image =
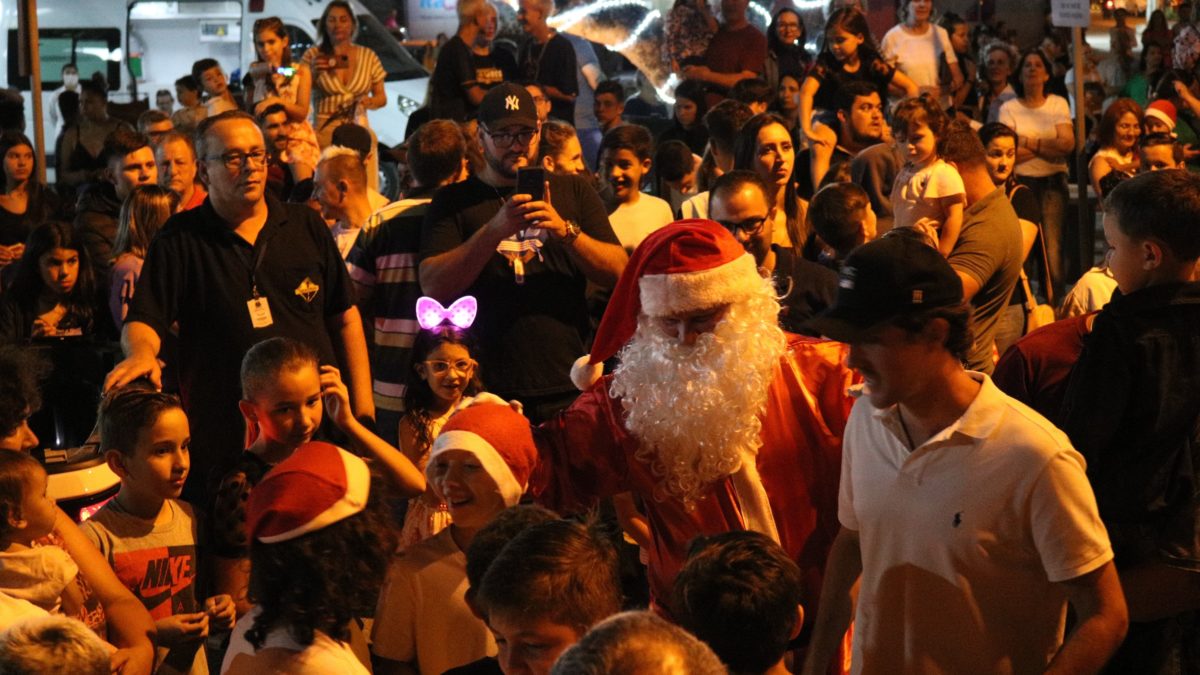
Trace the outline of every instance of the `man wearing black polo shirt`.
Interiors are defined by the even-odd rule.
[[[267,154],[262,133],[249,115],[234,110],[205,120],[197,131],[198,171],[210,194],[200,207],[175,215],[151,244],[122,336],[126,359],[116,366],[106,381],[106,390],[146,375],[157,384],[161,375],[158,357],[162,337],[178,322],[181,391],[192,432],[191,470],[184,497],[204,505],[212,493],[207,489],[230,468],[244,446],[243,422],[236,403],[240,398],[239,362],[249,347],[266,338],[284,336],[306,342],[316,350],[323,364],[339,365],[347,376],[356,415],[374,417],[368,361],[360,318],[352,303],[349,278],[329,231],[314,211],[302,205],[285,204],[265,195]]]
[[[577,67],[574,49],[569,41],[548,25],[548,21],[554,10],[554,0],[520,0],[517,18],[529,38],[521,47],[519,61],[520,76],[525,80],[538,82],[551,102],[551,117],[572,123],[575,118],[575,102],[578,92]]]
[[[487,388],[505,397],[521,400],[530,419],[542,419],[570,403],[578,393],[569,379],[571,363],[586,352],[585,342],[590,330],[584,289],[588,280],[604,288],[613,286],[628,260],[608,222],[604,206],[587,180],[578,176],[546,175],[544,202],[528,194],[513,194],[518,168],[534,166],[538,151],[539,125],[532,96],[521,86],[505,83],[491,89],[481,103],[479,134],[486,162],[485,169],[465,181],[442,188],[434,196],[422,229],[419,277],[424,292],[447,304],[463,294],[475,295],[480,304],[474,329],[479,346],[481,370]]]

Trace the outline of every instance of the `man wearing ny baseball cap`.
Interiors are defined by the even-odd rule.
[[[589,327],[585,293],[587,282],[606,288],[614,285],[626,262],[626,256],[610,226],[605,209],[591,184],[582,177],[548,175],[516,191],[518,170],[536,167],[540,128],[533,98],[522,86],[504,82],[490,89],[479,106],[478,140],[487,164],[481,172],[435,193],[422,229],[419,277],[424,292],[446,304],[467,293],[479,299],[479,310],[473,330],[482,349],[478,358],[487,389],[507,399],[521,399],[526,413],[536,422],[570,403],[577,394],[568,375],[573,361],[582,352]]]
[[[1032,410],[1001,392],[986,374],[964,370],[962,362],[971,348],[970,317],[959,276],[937,251],[902,231],[856,248],[843,263],[835,305],[809,324],[814,330],[850,345],[848,364],[863,375],[863,392],[853,408],[844,435],[838,514],[841,526],[830,555],[805,673],[825,672],[851,618],[850,589],[860,577],[851,660],[853,672],[1043,672],[1052,664],[1056,672],[1097,672],[1123,639],[1128,614],[1112,561],[1112,550],[1079,454],[1064,434]],[[1078,622],[1064,641],[1065,602],[1073,607]]]

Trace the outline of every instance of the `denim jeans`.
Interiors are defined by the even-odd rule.
[[[1033,192],[1036,202],[1040,208],[1040,219],[1046,250],[1046,256],[1049,261],[1050,273],[1056,297],[1060,296],[1064,287],[1064,268],[1063,249],[1064,227],[1069,196],[1067,181],[1067,174],[1063,172],[1044,177],[1017,176],[1018,183],[1027,187]],[[1039,268],[1041,267],[1041,256],[1032,255]],[[1074,256],[1074,248],[1069,248]],[[1040,275],[1032,278],[1042,279]]]

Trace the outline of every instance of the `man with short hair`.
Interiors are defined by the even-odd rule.
[[[104,386],[107,391],[144,376],[161,383],[159,352],[163,337],[178,324],[178,368],[183,402],[192,424],[191,469],[184,491],[186,498],[203,506],[212,498],[215,482],[227,473],[245,446],[244,424],[239,410],[241,358],[250,346],[270,337],[290,337],[311,345],[324,365],[339,366],[349,387],[354,415],[366,419],[374,416],[366,348],[358,313],[352,302],[350,282],[327,227],[315,212],[301,204],[283,204],[265,193],[267,154],[262,134],[252,117],[237,110],[206,119],[197,130],[198,173],[209,189],[209,198],[200,207],[174,215],[151,244],[121,337],[126,357],[109,375]]]
[[[842,163],[850,161],[863,150],[884,140],[886,131],[882,102],[876,89],[864,80],[845,83],[838,91],[836,99],[838,125],[836,129],[818,125],[814,130],[822,142],[814,144],[796,155],[796,179],[798,183],[798,194],[805,199],[811,199],[827,173]],[[890,184],[887,189],[890,194]]]
[[[826,673],[854,612],[852,672],[1028,673],[1033,672],[1097,673],[1122,641],[1128,614],[1113,562],[1113,553],[1085,473],[1084,462],[1064,434],[1032,410],[1003,394],[986,374],[965,371],[960,363],[971,346],[970,309],[965,305],[961,277],[937,251],[909,232],[899,232],[856,248],[843,265],[836,304],[812,323],[813,329],[850,345],[848,364],[862,374],[865,383],[845,429],[838,512],[841,528],[829,557],[813,636],[803,673]],[[1074,628],[1063,642],[1067,604],[1074,610]]]
[[[971,325],[975,340],[966,362],[967,368],[990,374],[995,366],[994,344],[1003,311],[1007,306],[1018,281],[1024,257],[1021,227],[1003,185],[995,186],[988,171],[986,153],[978,135],[966,122],[956,121],[949,125],[942,141],[942,158],[956,169],[964,182],[966,202],[960,236],[947,260],[961,279],[964,298],[972,307]]]
[[[258,113],[258,122],[265,141],[269,159],[267,167],[267,190],[280,201],[288,201],[295,185],[312,177],[316,167],[305,160],[304,153],[291,152],[292,140],[289,134],[287,111],[281,104],[274,104],[265,108]]]
[[[125,128],[118,128],[105,138],[102,154],[105,164],[104,174],[105,180],[91,185],[79,198],[74,225],[86,247],[101,288],[107,288],[113,247],[118,229],[120,206],[135,186],[157,183],[157,169],[153,152],[148,137]]]
[[[496,31],[497,11],[487,0],[463,0],[457,4],[458,30],[442,47],[438,54],[437,63],[430,78],[429,102],[432,118],[462,122],[474,115],[487,90],[505,79],[501,64],[497,62],[489,47]],[[474,51],[476,45],[488,48],[485,55]]]
[[[332,133],[330,146],[338,146],[352,150],[356,153],[360,161],[365,164],[368,180],[370,168],[378,164],[375,138],[369,129],[354,123],[345,123],[337,127]],[[372,212],[382,209],[391,201],[368,183],[366,187],[366,196]]]
[[[207,192],[202,184],[197,181],[197,170],[195,150],[191,136],[173,130],[164,135],[155,150],[159,184],[175,193],[179,198],[177,211],[187,211],[200,205],[207,197]]]
[[[157,146],[165,134],[174,130],[174,125],[169,115],[157,109],[151,109],[139,115],[137,122],[137,130],[148,137],[152,146]]]
[[[651,610],[622,612],[596,625],[578,642],[563,653],[550,671],[550,675],[630,675],[646,673],[685,673],[689,675],[725,675],[729,671],[708,646],[680,627],[667,621]]]
[[[828,268],[805,259],[793,248],[773,245],[775,216],[774,193],[757,173],[747,170],[736,170],[719,177],[712,190],[709,208],[711,218],[726,228],[754,258],[760,272],[773,280],[781,302],[780,324],[785,330],[795,333],[804,333],[804,324],[815,315],[832,305],[837,286],[837,275]]]
[[[573,121],[578,82],[576,77],[577,67],[575,52],[569,41],[549,26],[547,22],[554,10],[554,0],[520,0],[517,19],[529,38],[522,46],[519,59],[521,77],[541,84],[547,97],[551,102],[551,116],[564,121]]]
[[[398,445],[397,433],[403,413],[408,373],[412,372],[411,348],[419,328],[414,307],[422,292],[417,276],[421,229],[433,195],[438,189],[465,179],[468,174],[465,158],[466,143],[457,125],[447,120],[431,120],[420,127],[408,140],[408,164],[414,181],[405,198],[392,203],[370,216],[378,225],[367,224],[345,260],[355,285],[358,306],[363,319],[370,348],[378,434],[394,445]]]
[[[749,107],[742,103],[726,99],[710,109],[704,116],[705,125],[709,132],[709,140],[708,151],[715,166],[715,171],[718,176],[733,170],[735,140],[742,126],[753,116]],[[707,218],[709,206],[709,191],[704,191],[684,201],[681,207],[681,214],[685,219],[696,218]]]
[[[840,463],[840,437],[850,404],[845,392],[851,381],[842,344],[783,333],[778,322],[780,308],[777,288],[760,274],[754,259],[723,226],[710,220],[684,220],[651,233],[635,251],[610,300],[587,359],[580,359],[572,375],[583,394],[566,410],[539,427],[535,433],[540,459],[530,491],[538,502],[563,514],[585,510],[602,498],[629,491],[641,499],[649,525],[647,574],[652,598],[660,604],[669,601],[674,576],[685,561],[687,543],[697,535],[751,529],[778,541],[803,571],[806,602],[816,607],[824,561],[837,530],[835,490]],[[602,364],[619,352],[621,360],[611,375],[601,376]]]
[[[709,42],[702,65],[684,65],[683,78],[703,81],[711,85],[707,100],[710,106],[720,101],[738,81],[748,78],[760,77],[764,72],[767,49],[766,37],[750,23],[747,13],[750,0],[721,0],[721,24]]]
[[[1171,169],[1185,169],[1182,146],[1172,134],[1148,134],[1141,137],[1138,144],[1142,172],[1150,172]]]
[[[594,112],[602,134],[606,134],[610,131],[623,123],[622,117],[624,110],[624,90],[620,82],[613,80],[606,80],[596,87],[594,95]]]
[[[313,179],[314,187],[312,197],[319,203],[322,217],[328,221],[334,221],[332,233],[340,254],[345,260],[371,215],[372,210],[366,194],[366,179],[364,165],[356,152],[348,148],[331,145],[323,152]]]
[[[522,401],[531,419],[543,419],[570,403],[576,394],[568,374],[573,360],[582,353],[589,329],[585,290],[588,281],[600,287],[612,287],[627,259],[606,217],[603,204],[588,180],[579,176],[546,175],[544,198],[527,193],[514,193],[519,168],[535,166],[539,140],[539,125],[531,95],[521,86],[505,82],[490,90],[481,103],[478,135],[486,163],[483,170],[464,181],[436,192],[421,235],[420,282],[426,293],[447,305],[465,293],[477,297],[480,310],[473,328],[480,348],[478,358],[487,390]]]

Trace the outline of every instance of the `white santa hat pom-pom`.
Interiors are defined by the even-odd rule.
[[[592,387],[601,377],[603,373],[603,363],[590,364],[590,355],[584,355],[575,361],[571,369],[570,376],[573,383],[580,391],[586,391]]]

